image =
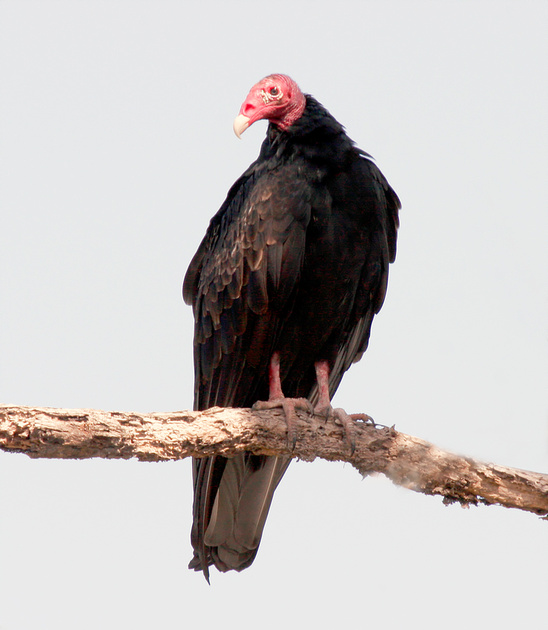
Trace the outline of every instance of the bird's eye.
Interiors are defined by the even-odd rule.
[[[277,96],[279,93],[279,91],[278,87],[274,86],[269,89],[269,94],[273,96]]]

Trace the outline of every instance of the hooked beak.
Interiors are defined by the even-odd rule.
[[[234,120],[233,124],[233,128],[235,133],[238,138],[241,138],[241,134],[249,127],[250,123],[250,118],[240,113]]]

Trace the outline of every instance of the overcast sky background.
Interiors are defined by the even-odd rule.
[[[285,72],[316,97],[345,125],[350,136],[373,156],[403,201],[400,239],[385,306],[374,322],[371,345],[363,360],[347,374],[334,402],[458,453],[519,468],[548,472],[548,223],[546,180],[548,169],[548,2],[419,2],[40,2],[0,1],[0,263],[1,267],[0,402],[25,405],[147,411],[180,410],[192,406],[192,316],[179,295],[185,269],[230,185],[256,156],[267,124],[258,122],[237,141],[231,123],[252,84],[271,72]],[[22,455],[0,453],[0,630],[222,627],[277,627],[488,628],[532,627],[545,621],[548,580],[548,524],[532,515],[498,507],[465,509],[398,488],[382,477],[362,479],[351,466],[327,462],[293,463],[276,494],[257,560],[245,573],[212,574],[212,585],[188,569],[192,495],[190,462],[147,464],[130,461],[33,461]]]

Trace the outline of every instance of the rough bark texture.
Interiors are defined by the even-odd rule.
[[[22,452],[33,458],[136,458],[143,461],[173,460],[192,456],[199,457],[215,454],[230,456],[243,451],[272,455],[289,453],[283,416],[278,410],[253,412],[247,409],[227,409],[215,408],[202,412],[182,412],[148,414],[8,406],[2,405],[0,409],[0,448],[5,451]],[[344,438],[342,427],[334,422],[300,412],[297,444],[291,454],[296,458],[311,462],[317,457],[328,460],[338,460],[350,463],[363,475],[382,473],[395,483],[418,492],[442,496],[445,503],[458,502],[462,504],[497,504],[529,511],[542,516],[548,514],[548,475],[479,462],[443,451],[423,440],[398,432],[393,429],[355,420],[354,430],[356,447],[353,454]]]

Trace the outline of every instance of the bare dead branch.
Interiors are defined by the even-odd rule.
[[[143,461],[175,460],[191,456],[200,457],[216,454],[229,457],[243,451],[272,455],[288,454],[285,421],[278,410],[254,412],[247,409],[227,409],[215,408],[202,412],[153,413],[149,414],[9,406],[3,405],[0,409],[0,448],[5,451],[22,452],[33,458],[136,458]],[[443,496],[445,503],[458,502],[462,504],[496,504],[544,515],[548,515],[548,475],[479,462],[446,452],[423,440],[398,432],[393,429],[356,421],[354,429],[357,446],[353,455],[344,439],[342,428],[333,421],[300,412],[297,444],[291,456],[310,462],[317,457],[332,461],[337,460],[351,463],[363,476],[381,472],[398,485],[426,494]]]

